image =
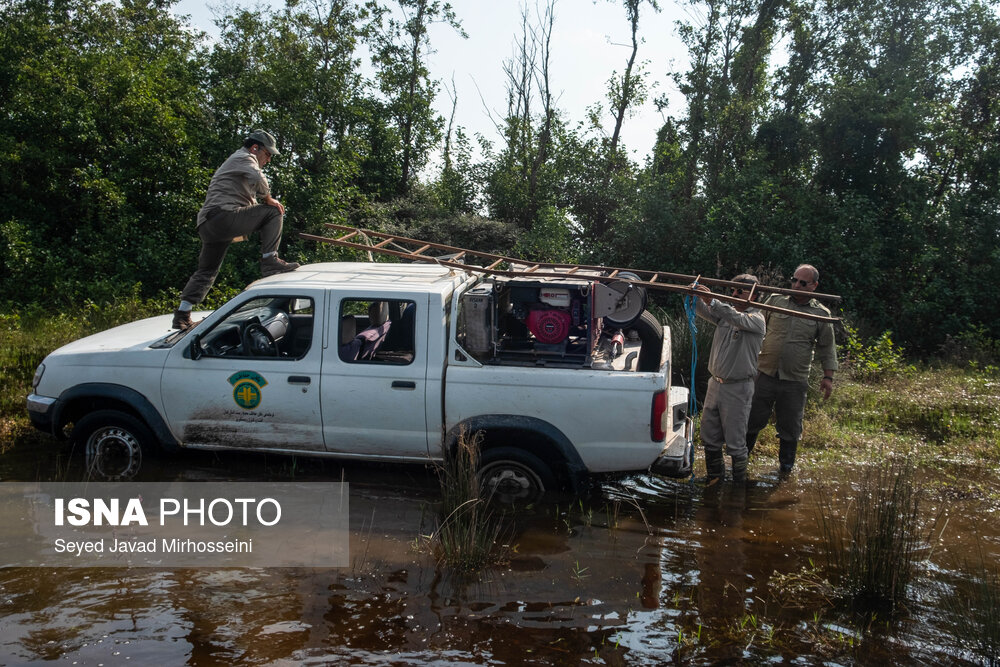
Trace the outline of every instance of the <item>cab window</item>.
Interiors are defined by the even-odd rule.
[[[202,356],[271,359],[300,359],[307,354],[312,345],[314,326],[314,305],[311,298],[305,297],[256,297],[243,304],[195,341]]]
[[[346,363],[410,364],[415,355],[415,334],[414,321],[416,305],[412,301],[393,299],[360,299],[344,299],[341,303],[338,328],[339,336],[339,356]]]

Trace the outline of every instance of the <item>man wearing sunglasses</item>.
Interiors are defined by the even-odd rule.
[[[733,483],[739,484],[745,483],[747,470],[746,430],[757,369],[758,355],[765,333],[765,318],[759,309],[751,307],[749,302],[735,305],[716,300],[706,286],[694,285],[695,289],[705,293],[696,302],[696,314],[716,325],[708,365],[711,374],[701,415],[700,433],[705,452],[707,485],[712,485],[724,477],[725,466],[723,446],[731,458]],[[734,288],[731,296],[747,299],[751,286],[758,282],[755,276],[748,274],[739,274],[732,281],[747,285],[746,289]]]
[[[204,204],[197,216],[197,225],[202,244],[197,270],[190,278],[182,292],[180,305],[174,315],[172,325],[176,329],[186,329],[192,326],[191,309],[203,300],[214,283],[230,244],[254,232],[260,232],[262,255],[260,264],[263,277],[298,269],[299,264],[282,260],[277,255],[283,224],[284,206],[271,195],[267,179],[262,170],[278,152],[274,136],[259,128],[249,134],[242,147],[232,154],[215,172],[210,182]]]
[[[824,369],[819,388],[825,400],[832,394],[834,374],[838,367],[834,332],[831,324],[785,314],[766,311],[767,329],[758,362],[759,367],[747,429],[746,440],[748,452],[752,452],[759,432],[767,423],[773,410],[779,443],[779,470],[782,475],[790,474],[794,466],[798,443],[801,436],[804,410],[810,371],[815,355]],[[765,303],[786,309],[830,317],[830,310],[809,295],[818,287],[819,271],[811,265],[803,264],[795,269],[790,287],[798,293],[791,295],[773,294]]]

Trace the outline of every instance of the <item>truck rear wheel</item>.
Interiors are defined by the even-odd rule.
[[[511,447],[500,447],[486,450],[482,452],[479,476],[482,492],[489,499],[493,499],[505,504],[534,502],[540,499],[547,491],[555,489],[555,479],[549,467],[537,457],[526,451]]]
[[[76,442],[84,445],[87,469],[91,478],[103,481],[126,481],[133,478],[141,467],[144,451],[148,452],[153,440],[153,435],[146,425],[132,415],[116,410],[100,410],[88,414],[77,422],[73,430],[73,437]]]

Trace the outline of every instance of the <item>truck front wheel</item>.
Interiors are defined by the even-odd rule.
[[[555,488],[555,480],[552,472],[546,464],[532,454],[523,450],[510,447],[490,448],[482,452],[479,477],[482,491],[486,497],[507,504],[518,502],[527,503],[539,500],[547,491]]]
[[[153,441],[153,434],[141,421],[129,414],[115,410],[100,410],[83,416],[74,426],[73,437],[76,442],[84,445],[88,473],[92,478],[104,481],[126,481],[133,478],[141,467],[144,449],[148,449]]]

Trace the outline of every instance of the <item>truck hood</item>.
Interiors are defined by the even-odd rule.
[[[161,342],[169,336],[177,334],[177,330],[171,330],[172,315],[161,315],[122,325],[69,343],[50,354],[50,358],[70,356],[85,357],[89,355],[102,356],[107,353],[124,352],[136,352],[145,350],[155,343]],[[168,342],[164,349],[157,350],[165,355],[170,346]],[[178,341],[183,341],[187,336],[178,336]],[[107,363],[105,359],[94,363]]]

